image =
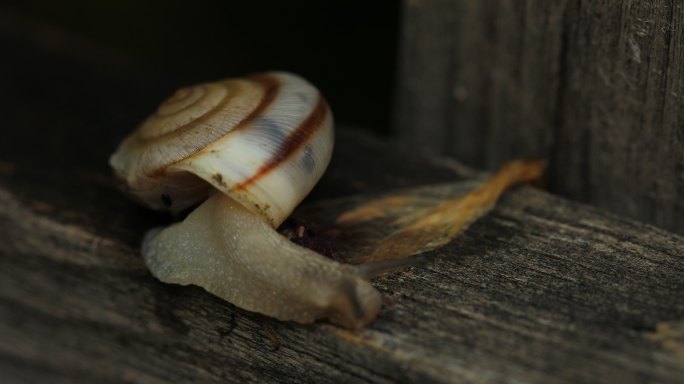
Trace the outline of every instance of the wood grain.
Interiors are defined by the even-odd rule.
[[[161,79],[138,82],[149,73],[142,67],[110,59],[101,50],[65,40],[58,44],[22,28],[18,34],[1,22],[0,47],[8,53],[0,63],[2,71],[13,76],[0,91],[0,113],[5,119],[0,147],[0,379],[4,383],[63,382],[119,382],[142,383],[191,382],[542,382],[546,383],[647,382],[677,383],[684,377],[684,251],[684,238],[528,187],[506,193],[493,212],[473,225],[463,236],[433,254],[430,263],[373,280],[388,300],[376,322],[357,335],[324,323],[308,326],[279,322],[241,310],[195,287],[170,286],[156,281],[144,267],[137,247],[145,230],[170,220],[132,204],[117,191],[105,161],[118,141],[170,91]],[[340,130],[332,167],[308,201],[461,179],[447,162],[421,157],[355,131]]]
[[[399,82],[395,122],[404,142],[416,143],[431,152],[455,156],[472,166],[494,169],[507,160],[520,157],[541,157],[549,160],[549,187],[553,192],[684,234],[684,65],[684,4],[669,0],[649,1],[612,0],[514,1],[510,0],[468,1],[405,1]]]

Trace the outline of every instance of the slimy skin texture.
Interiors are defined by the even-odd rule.
[[[381,305],[381,294],[360,275],[358,267],[339,263],[292,243],[273,229],[267,221],[254,214],[227,196],[216,193],[182,221],[160,231],[150,231],[143,245],[143,256],[153,275],[163,282],[186,285],[195,284],[241,308],[260,313],[279,319],[307,323],[320,319],[328,319],[333,323],[352,329],[362,328],[376,317]]]

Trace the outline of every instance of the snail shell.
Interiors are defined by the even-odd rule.
[[[289,241],[273,229],[287,217],[318,181],[330,160],[333,144],[333,121],[331,111],[318,91],[303,79],[288,73],[266,73],[242,79],[232,79],[180,89],[120,145],[109,161],[115,174],[132,196],[149,207],[176,212],[206,200],[183,221],[165,228],[150,230],[143,241],[142,253],[147,265],[155,276],[166,283],[194,284],[242,308],[286,320],[308,323],[324,318],[351,328],[359,328],[371,321],[379,311],[382,297],[371,285],[362,268],[333,261]]]
[[[138,130],[126,139],[112,156],[110,162],[118,178],[123,181],[131,195],[154,209],[180,211],[205,199],[213,187],[243,204],[246,208],[266,218],[274,228],[281,223],[310,191],[323,173],[330,159],[334,142],[332,113],[318,90],[300,77],[286,73],[266,73],[243,79],[230,79],[181,89],[160,105],[156,112],[141,125]]]

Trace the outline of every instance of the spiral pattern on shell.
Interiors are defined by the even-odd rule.
[[[139,128],[124,141],[110,159],[110,163],[130,194],[152,208],[178,211],[200,202],[211,192],[211,186],[232,197],[253,211],[265,217],[276,227],[308,193],[326,168],[332,152],[333,140],[332,114],[326,102],[316,88],[298,76],[286,73],[265,73],[242,79],[231,79],[182,88],[159,106],[156,112],[145,120]]]

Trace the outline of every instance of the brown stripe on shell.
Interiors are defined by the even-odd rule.
[[[175,163],[190,157],[210,144],[234,130],[241,129],[249,126],[251,122],[265,110],[277,97],[280,86],[280,82],[277,77],[268,75],[263,75],[251,78],[254,82],[259,83],[264,90],[262,98],[254,110],[241,121],[232,129],[217,137],[211,137],[207,136],[205,141],[198,143],[195,149],[195,153],[191,153],[186,156],[176,159],[158,168],[145,172],[148,177],[159,177],[165,173],[165,168]],[[182,135],[193,129],[198,125],[209,119],[227,104],[232,98],[240,96],[233,92],[203,116],[171,132],[159,137],[144,139],[139,139],[144,146],[150,140],[158,140],[164,137],[169,137],[171,138]]]
[[[264,89],[264,95],[261,101],[257,107],[244,119],[234,128],[235,130],[244,128],[249,126],[251,122],[263,112],[275,99],[278,94],[278,91],[280,87],[280,81],[277,77],[270,75],[261,75],[252,77],[250,79],[260,84]]]
[[[237,185],[233,190],[243,190],[247,188],[263,177],[280,164],[284,162],[300,148],[306,144],[308,140],[321,126],[327,114],[328,107],[326,102],[319,94],[317,103],[310,115],[289,135],[285,139],[276,152],[265,164],[261,166],[253,176]]]

